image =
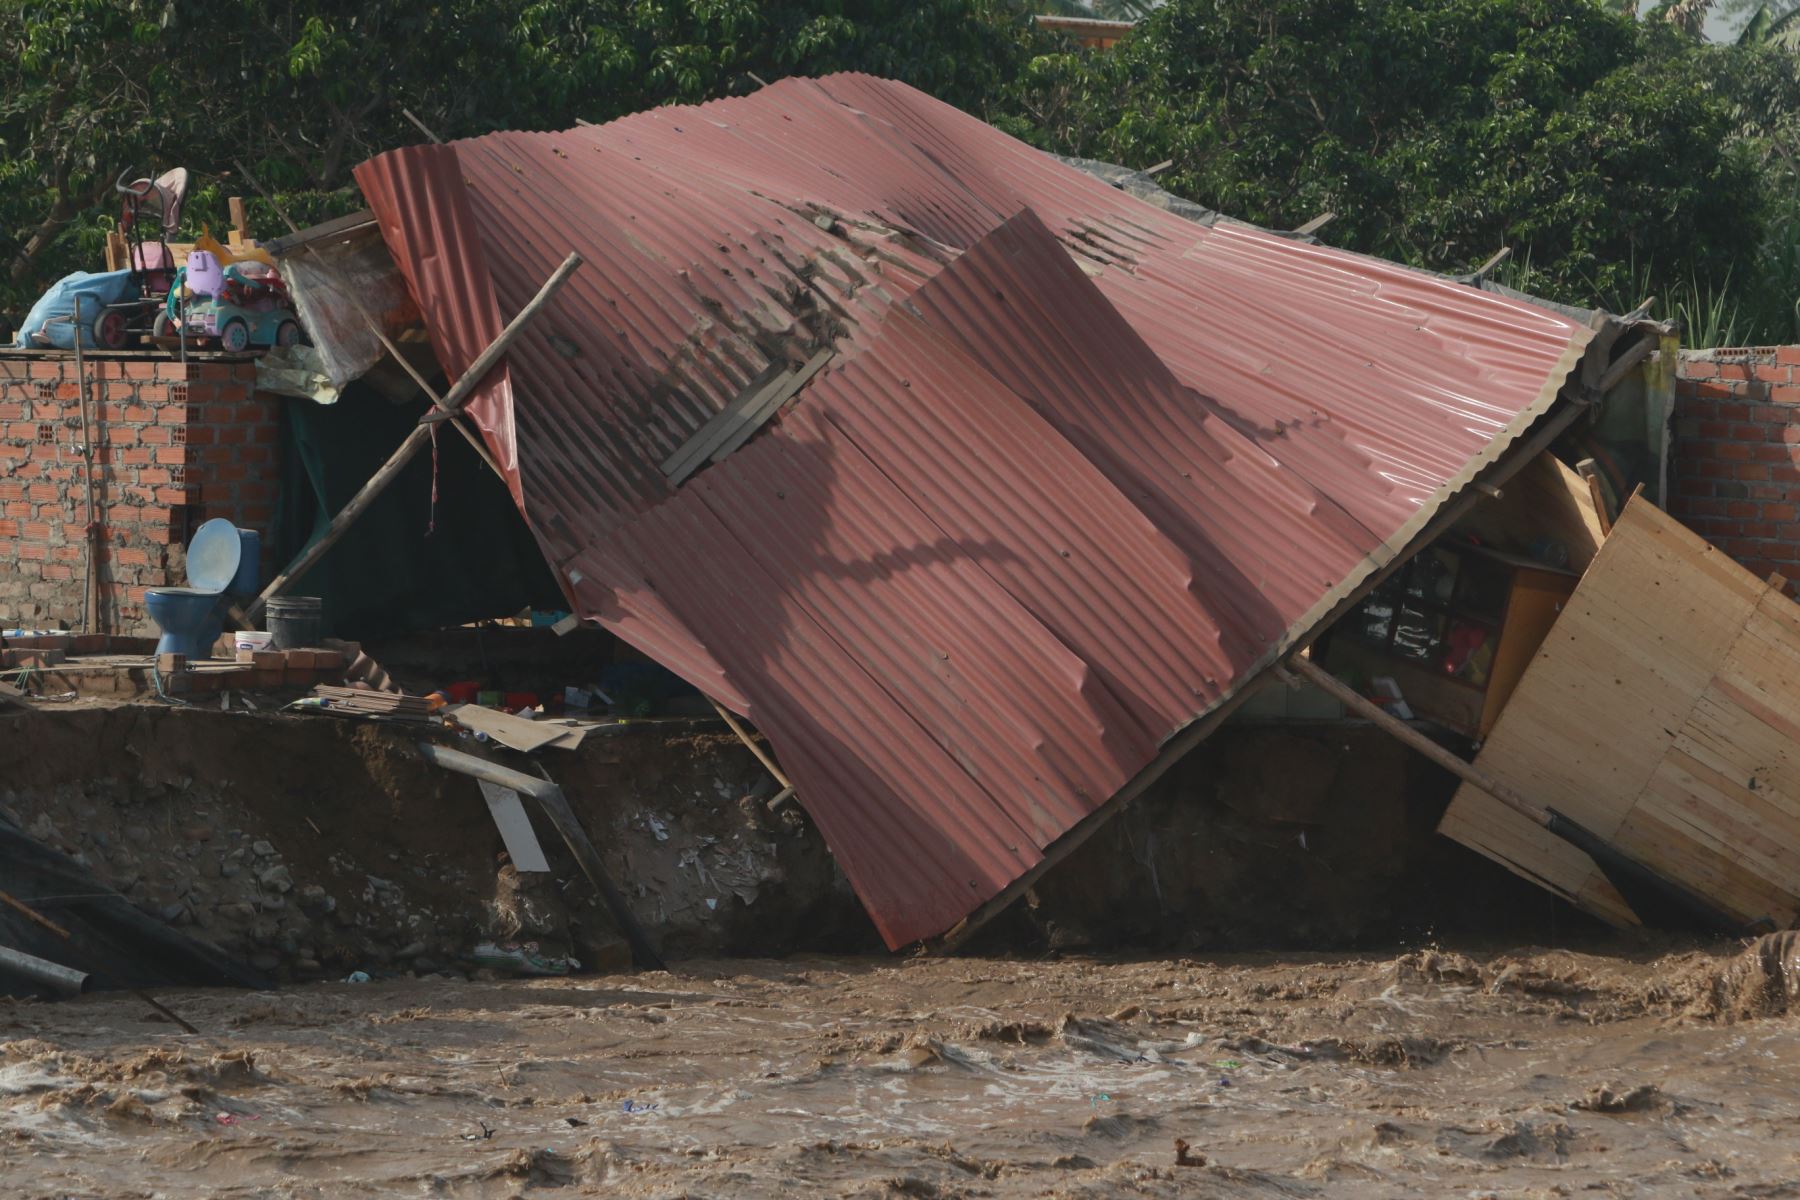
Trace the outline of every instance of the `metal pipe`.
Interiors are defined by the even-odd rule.
[[[570,807],[562,790],[555,782],[528,775],[475,756],[427,742],[419,742],[419,750],[426,761],[434,765],[531,796],[554,825],[584,873],[598,892],[632,950],[634,962],[642,969],[666,970],[664,963],[607,873],[593,844]]]
[[[89,978],[88,974],[5,946],[0,946],[0,973],[7,973],[27,979],[63,996],[78,996],[84,991]]]

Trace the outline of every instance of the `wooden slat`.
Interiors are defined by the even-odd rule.
[[[678,486],[704,463],[718,461],[742,445],[816,374],[836,352],[827,348],[817,352],[800,367],[779,373],[748,388],[711,418],[660,466],[673,485]]]

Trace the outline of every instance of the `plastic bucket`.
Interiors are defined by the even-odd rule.
[[[238,650],[260,651],[269,649],[273,634],[267,631],[237,631],[234,635],[234,647]]]
[[[266,622],[272,637],[271,648],[277,650],[297,649],[316,646],[321,641],[322,602],[320,597],[275,597],[268,601],[266,608]]]

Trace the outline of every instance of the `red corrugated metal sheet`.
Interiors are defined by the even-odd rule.
[[[1588,329],[1555,313],[1372,260],[1238,226],[1200,227],[1129,197],[903,85],[863,77],[784,81],[744,99],[648,112],[604,126],[400,149],[357,172],[450,372],[464,369],[571,248],[585,264],[481,392],[479,422],[513,469],[515,494],[579,606],[763,728],[890,946],[941,932],[1040,860],[1043,849],[1142,770],[1169,736],[1223,700],[1409,539],[1447,497],[1547,408],[1589,339]],[[734,396],[829,345],[837,355],[754,441],[675,489],[659,465]]]

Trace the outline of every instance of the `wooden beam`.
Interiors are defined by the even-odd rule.
[[[774,760],[753,738],[737,718],[719,702],[708,697],[709,702],[720,716],[739,739],[759,760],[784,789],[785,794],[791,795],[795,789],[791,781],[779,767]]]
[[[1292,232],[1300,236],[1308,236],[1312,235],[1336,218],[1335,212],[1326,211],[1295,228]]]
[[[416,426],[391,456],[332,520],[321,537],[300,552],[247,608],[247,616],[253,620],[271,598],[282,593],[296,579],[317,562],[395,478],[431,436],[430,426]],[[527,325],[544,309],[583,261],[579,255],[572,251],[536,294],[475,361],[438,405],[441,409],[452,414],[458,411]]]
[[[743,445],[759,428],[776,414],[835,354],[834,348],[826,347],[816,353],[803,364],[744,391],[706,422],[663,463],[661,468],[672,484],[678,486],[706,462],[718,462]]]
[[[433,143],[441,144],[444,140],[427,126],[414,114],[410,110],[403,107],[401,111],[404,117],[427,137]]]
[[[1454,775],[1540,825],[1546,825],[1551,821],[1548,811],[1491,777],[1471,763],[1455,755],[1351,688],[1308,657],[1296,655],[1288,659],[1288,667],[1297,675],[1340,701],[1347,709],[1368,720],[1407,746]]]
[[[1493,270],[1510,257],[1512,252],[1510,246],[1503,246],[1479,267],[1473,272],[1474,278],[1478,282],[1487,278]]]

